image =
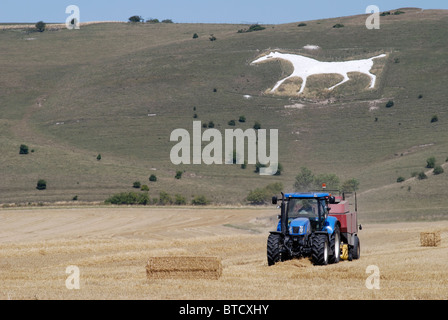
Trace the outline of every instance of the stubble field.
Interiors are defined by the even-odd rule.
[[[275,227],[277,212],[276,208],[154,208],[99,207],[79,208],[61,208],[5,209],[0,211],[0,299],[57,299],[184,300],[228,300],[253,299],[257,300],[304,299],[448,299],[448,272],[446,268],[448,261],[448,221],[380,224],[364,224],[359,234],[361,245],[361,259],[352,262],[342,261],[338,264],[325,266],[313,266],[307,259],[293,260],[268,267],[266,259],[266,241],[269,231]],[[218,280],[164,279],[149,280],[146,275],[147,258],[159,256],[213,256],[222,259],[222,275]],[[420,233],[424,231],[441,231],[441,245],[437,247],[420,247]],[[80,286],[78,290],[67,290],[66,281],[70,275],[65,272],[68,266],[77,266],[80,271]],[[376,266],[379,273],[378,289],[368,289],[367,284],[373,284],[373,273],[367,271],[369,266]]]

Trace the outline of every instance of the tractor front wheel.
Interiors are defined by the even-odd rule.
[[[277,234],[270,234],[267,241],[267,255],[268,265],[271,266],[280,261],[281,259],[280,244],[281,246],[281,235]]]
[[[329,261],[329,247],[328,236],[325,234],[317,234],[313,236],[312,243],[312,261],[314,265],[327,265]]]

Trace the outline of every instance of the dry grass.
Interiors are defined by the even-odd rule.
[[[1,223],[0,230],[0,299],[195,299],[367,299],[445,299],[448,295],[447,249],[448,221],[392,224],[364,224],[360,233],[361,247],[361,259],[322,267],[314,266],[306,259],[288,261],[269,267],[266,260],[266,238],[274,224],[271,218],[277,215],[276,209],[238,209],[118,208],[82,208],[78,209],[16,209],[0,210]],[[220,257],[223,272],[218,279],[148,279],[146,269],[149,257]],[[420,247],[419,232],[438,229],[443,242],[437,247]],[[72,264],[80,268],[80,290],[68,290],[65,285],[67,277],[66,268]],[[380,273],[380,290],[368,290],[365,284],[369,275],[365,269],[371,265],[378,266]],[[247,228],[224,228],[223,224],[243,225]]]

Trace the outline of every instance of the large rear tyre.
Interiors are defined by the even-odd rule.
[[[332,252],[333,250],[333,255],[331,255],[329,259],[329,263],[338,263],[340,260],[341,253],[340,244],[341,244],[340,239],[340,230],[338,226],[336,226],[334,231],[330,239],[330,245]]]
[[[326,234],[316,234],[313,236],[312,243],[312,261],[314,265],[327,265],[329,261],[329,245],[328,238]]]
[[[359,259],[360,257],[360,243],[359,239],[357,235],[355,235],[354,238],[354,244],[352,248],[352,258],[355,259]]]
[[[280,244],[281,246],[281,235],[277,234],[270,234],[267,241],[267,257],[268,265],[271,266],[280,261],[281,259]]]

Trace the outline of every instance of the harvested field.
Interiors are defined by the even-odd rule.
[[[306,259],[287,261],[268,268],[266,258],[266,239],[275,222],[277,212],[276,208],[161,208],[95,207],[91,208],[57,208],[7,209],[0,210],[0,299],[151,299],[155,300],[188,299],[198,300],[211,299],[339,299],[445,299],[448,295],[448,244],[448,221],[383,224],[364,224],[359,236],[361,243],[361,259],[350,262],[346,261],[323,267],[314,266]],[[150,257],[219,257],[223,272],[218,279],[196,278],[180,278],[160,279],[148,278],[146,268]],[[419,234],[429,230],[440,230],[441,243],[436,247],[421,247]],[[78,266],[80,273],[79,290],[67,290],[66,281],[70,275],[66,271],[68,266]],[[372,275],[366,268],[373,265],[379,269],[379,289],[368,289],[366,285]]]

